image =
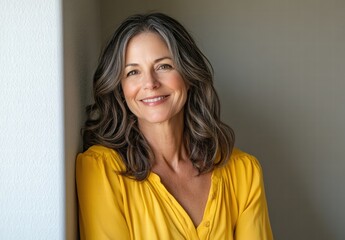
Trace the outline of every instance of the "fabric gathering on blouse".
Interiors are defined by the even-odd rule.
[[[120,156],[116,151],[96,144],[84,152],[78,155],[76,165],[76,174],[79,209],[79,216],[80,238],[90,240],[130,239],[159,240],[178,240],[182,239],[195,240],[269,240],[273,239],[269,219],[262,174],[261,166],[255,157],[239,150],[234,149],[230,159],[224,166],[214,169],[212,173],[211,182],[208,198],[201,223],[196,228],[187,213],[178,202],[167,190],[161,182],[159,176],[152,172],[146,180],[139,181],[120,175],[119,171],[126,170]]]

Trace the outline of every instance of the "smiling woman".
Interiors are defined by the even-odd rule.
[[[223,239],[250,240],[272,239],[260,165],[254,157],[234,148],[234,134],[230,127],[223,123],[220,119],[219,101],[213,85],[213,77],[212,68],[191,37],[181,24],[170,17],[160,13],[144,15],[135,15],[128,18],[120,25],[103,53],[94,77],[94,104],[88,107],[88,117],[83,132],[85,152],[78,155],[77,162],[77,183],[81,239]]]
[[[125,59],[126,65],[124,77],[121,82],[124,95],[127,105],[131,111],[138,118],[138,123],[142,130],[154,127],[153,123],[161,123],[160,127],[164,124],[170,124],[176,118],[183,122],[183,110],[187,97],[187,87],[181,75],[174,65],[171,54],[165,42],[158,34],[150,32],[144,32],[132,38],[129,42],[126,50]],[[179,132],[183,129],[178,130],[174,130]]]

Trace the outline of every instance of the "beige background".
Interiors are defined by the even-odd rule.
[[[72,239],[76,232],[74,176],[74,157],[80,143],[79,130],[82,120],[82,108],[89,100],[90,83],[100,49],[108,39],[120,20],[133,13],[155,10],[162,11],[176,18],[188,28],[201,48],[211,61],[215,69],[216,85],[222,104],[222,118],[234,128],[237,136],[237,146],[257,156],[263,166],[266,190],[272,227],[277,240],[335,239],[340,240],[345,239],[344,223],[345,219],[345,209],[343,205],[345,201],[345,159],[344,155],[345,141],[345,0],[218,0],[210,1],[202,0],[176,1],[140,0],[118,1],[103,0],[71,1],[65,0],[64,5],[65,80],[66,182],[66,234],[68,239]]]

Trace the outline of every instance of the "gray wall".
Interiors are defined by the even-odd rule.
[[[155,10],[166,12],[179,20],[190,30],[205,53],[211,61],[215,69],[216,87],[221,98],[223,119],[233,127],[237,135],[237,146],[257,156],[263,167],[268,201],[272,225],[276,239],[296,240],[301,239],[345,239],[345,232],[343,228],[345,220],[345,189],[343,185],[345,181],[345,158],[343,152],[345,145],[345,93],[345,0],[300,0],[296,1],[280,0],[245,0],[185,1],[179,0],[171,1],[145,0],[118,1],[102,0],[101,5],[102,37],[104,43],[120,20],[131,13]]]
[[[63,0],[63,11],[64,73],[64,130],[65,180],[64,184],[65,194],[65,217],[64,221],[65,229],[65,234],[64,239],[76,239],[77,235],[77,213],[75,181],[75,160],[77,153],[82,151],[82,141],[80,135],[80,130],[84,120],[85,107],[90,101],[92,77],[97,61],[100,50],[100,8],[97,0]]]

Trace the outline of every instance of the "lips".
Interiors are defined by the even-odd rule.
[[[163,100],[164,99],[168,97],[168,95],[163,95],[165,96],[158,96],[146,98],[141,100],[142,102],[147,103],[155,103]]]

